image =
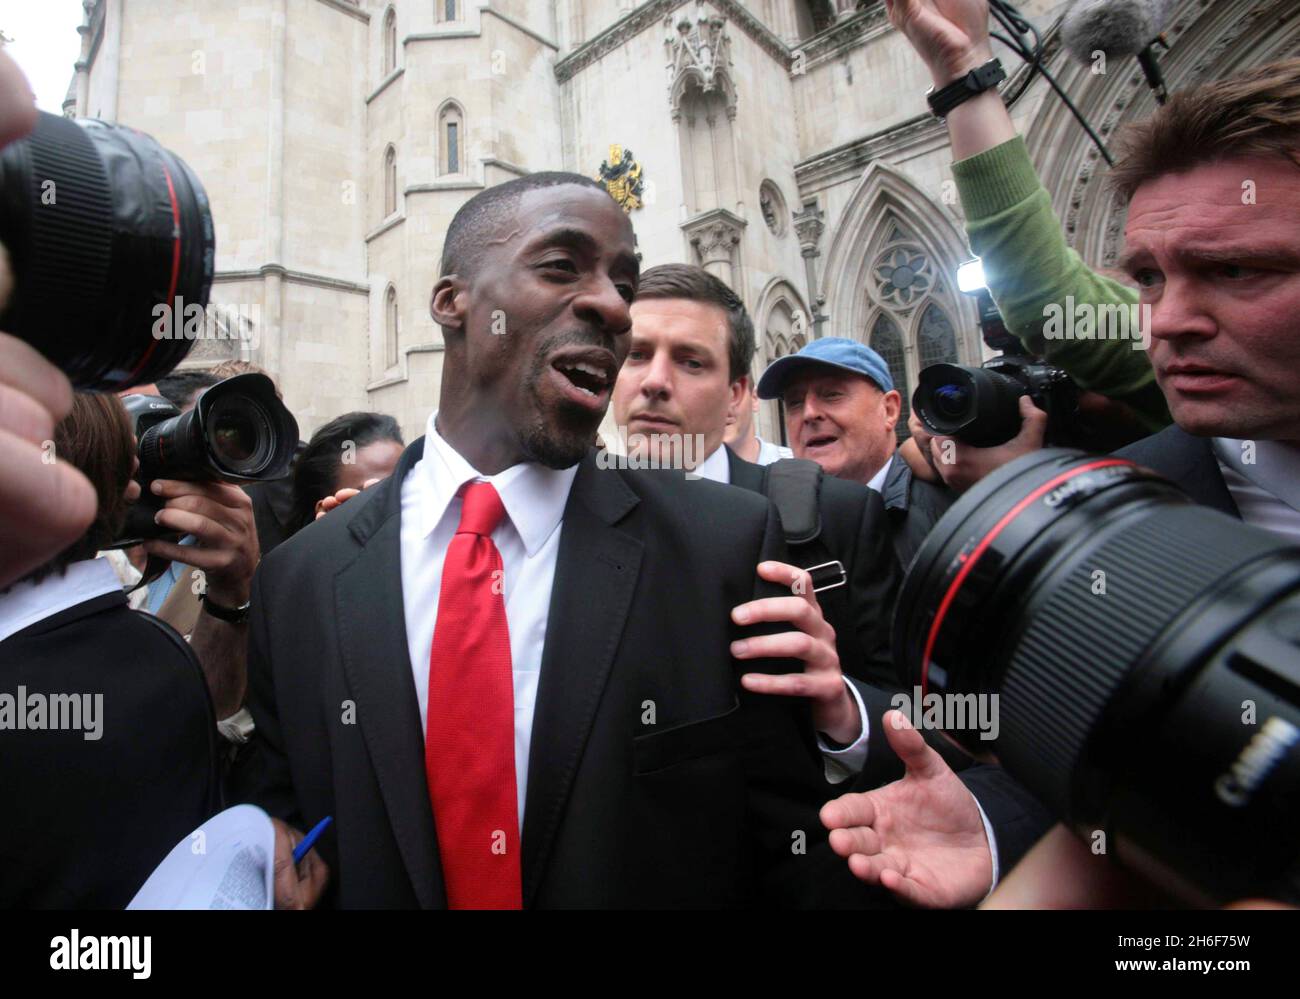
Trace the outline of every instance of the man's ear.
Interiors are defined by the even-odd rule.
[[[888,427],[892,432],[901,414],[901,394],[896,390],[891,390],[883,394],[883,403]]]
[[[431,315],[437,326],[464,331],[465,312],[464,305],[465,297],[461,292],[462,283],[456,274],[441,277],[434,287],[431,298],[430,309]]]
[[[743,406],[749,405],[750,389],[750,375],[743,375],[730,383],[726,424],[731,425],[737,422]]]

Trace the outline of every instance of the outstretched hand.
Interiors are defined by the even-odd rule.
[[[992,887],[992,854],[978,806],[969,790],[899,711],[889,711],[883,717],[887,739],[907,769],[904,778],[867,793],[848,793],[822,807],[821,820],[830,831],[829,843],[835,852],[846,859],[853,874],[868,884],[880,884],[911,905],[933,908],[967,907],[978,903]]]

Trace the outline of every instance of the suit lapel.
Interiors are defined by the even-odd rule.
[[[335,610],[344,674],[357,704],[357,719],[402,858],[420,904],[428,909],[446,904],[424,766],[424,743],[413,682],[405,627],[400,554],[400,497],[402,480],[422,454],[423,439],[408,447],[393,475],[375,488],[376,494],[350,523],[350,530],[362,547],[359,556],[335,578]]]
[[[579,468],[565,511],[548,620],[531,738],[522,848],[523,900],[525,907],[532,905],[587,741],[628,614],[642,556],[642,542],[613,527],[638,501],[617,471],[598,470],[590,453]]]

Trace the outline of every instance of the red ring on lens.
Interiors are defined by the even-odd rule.
[[[173,216],[173,254],[172,269],[166,301],[166,308],[175,309],[175,294],[178,283],[181,260],[181,221],[178,203],[171,174],[165,162],[161,165],[167,184]],[[147,365],[159,342],[154,338],[129,377],[133,381]],[[173,316],[173,335],[178,317]]]
[[[923,654],[921,674],[922,696],[929,692],[928,677],[932,654],[940,630],[949,608],[967,577],[984,553],[1000,533],[1021,513],[1038,498],[1060,484],[1086,472],[1101,468],[1119,465],[1133,465],[1129,460],[1111,458],[1103,459],[1070,469],[1038,487],[1020,501],[997,522],[964,559],[962,566],[950,585],[941,602],[928,634]]]

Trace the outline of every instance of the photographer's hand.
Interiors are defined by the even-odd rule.
[[[822,807],[820,820],[830,831],[829,844],[838,855],[847,858],[852,873],[866,883],[882,885],[911,905],[935,908],[965,907],[979,902],[993,884],[992,855],[982,819],[974,797],[936,751],[929,747],[900,711],[888,711],[883,717],[887,740],[907,768],[904,778],[867,793],[848,793]]]
[[[261,558],[251,500],[243,490],[229,483],[196,483],[158,479],[153,485],[156,495],[167,497],[167,503],[156,519],[161,526],[196,537],[197,544],[183,546],[155,539],[145,543],[145,549],[150,553],[203,570],[205,593],[212,601],[230,610],[243,606],[250,598],[252,577]],[[247,625],[223,621],[208,613],[199,613],[190,642],[204,670],[218,720],[235,714],[243,704],[247,681]]]
[[[911,437],[900,446],[899,453],[908,464],[915,477],[936,485],[942,485],[942,479],[934,465],[934,461],[930,446],[932,435],[920,421],[915,412],[910,412],[908,419],[908,426]]]
[[[250,599],[252,577],[261,558],[251,500],[245,492],[233,484],[218,482],[203,483],[156,479],[152,487],[155,494],[167,502],[155,521],[168,530],[195,536],[197,545],[184,546],[156,539],[144,543],[149,554],[196,567],[205,573],[207,595],[224,607],[240,607]]]
[[[1019,398],[1019,409],[1022,421],[1020,431],[1014,438],[999,446],[982,448],[969,445],[951,437],[937,436],[931,438],[930,447],[935,467],[948,487],[958,493],[963,492],[1001,466],[1021,456],[1043,448],[1048,414],[1036,406],[1026,395]]]

